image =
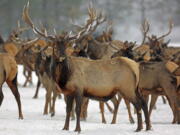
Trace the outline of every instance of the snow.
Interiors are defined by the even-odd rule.
[[[180,47],[180,43],[170,43],[168,46]]]
[[[62,129],[64,125],[65,117],[65,104],[63,99],[58,99],[56,103],[56,115],[52,118],[48,115],[44,116],[43,111],[45,100],[45,92],[44,88],[41,88],[39,94],[39,99],[31,99],[35,91],[35,86],[30,86],[26,88],[19,86],[19,91],[21,95],[22,109],[24,116],[24,120],[18,120],[18,111],[16,102],[9,88],[4,84],[3,86],[4,100],[1,106],[0,111],[0,135],[50,135],[75,135],[79,133],[73,131],[76,125],[76,121],[74,120],[70,122],[70,131],[63,131]],[[160,97],[157,104],[157,110],[153,110],[151,119],[152,123],[152,130],[148,131],[143,130],[140,132],[133,132],[136,128],[137,124],[130,124],[128,119],[127,110],[123,101],[120,105],[119,112],[118,110],[117,124],[110,124],[112,118],[112,114],[105,108],[105,116],[108,124],[101,124],[101,118],[98,101],[90,101],[87,120],[81,122],[81,126],[82,132],[79,134],[86,135],[130,135],[164,135],[175,134],[180,133],[179,125],[171,124],[172,118],[172,113],[169,106],[167,104],[163,104]],[[24,81],[24,78],[21,73],[22,67],[19,68],[20,72],[17,78],[21,86]],[[38,78],[33,79],[34,85]],[[137,115],[133,114],[134,119],[136,120],[136,116]]]

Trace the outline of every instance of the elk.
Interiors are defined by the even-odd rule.
[[[151,36],[147,35],[147,34],[149,30],[149,24],[147,20],[146,19],[143,25],[142,24],[142,29],[144,37],[142,42],[141,46],[137,48],[137,50],[143,47],[143,45],[146,46],[148,46],[148,49],[151,50],[151,56],[152,58],[154,54],[156,58],[158,55],[159,57],[157,59],[161,61],[162,59],[169,60],[170,60],[172,56],[179,52],[180,52],[180,48],[178,47],[168,47],[168,45],[170,41],[169,39],[167,42],[164,42],[164,38],[170,34],[172,30],[173,26],[173,23],[171,19],[169,22],[169,29],[167,33],[163,34],[163,35],[158,37],[154,35]],[[145,44],[145,40],[147,38],[148,40]],[[148,50],[147,52],[149,53]]]
[[[45,115],[48,114],[48,107],[52,117],[55,113],[55,101],[58,94],[56,90],[56,85],[54,85],[54,81],[48,77],[48,76],[45,72],[47,63],[48,64],[50,64],[49,61],[43,59],[43,58],[47,58],[48,60],[48,57],[42,57],[42,51],[46,49],[47,54],[52,53],[51,48],[46,48],[48,47],[47,44],[39,44],[38,45],[39,41],[43,42],[37,38],[36,39],[29,41],[22,41],[18,43],[22,45],[22,47],[20,52],[17,56],[17,58],[23,58],[21,59],[21,63],[22,63],[32,71],[35,71],[38,77],[38,87],[37,87],[35,96],[37,96],[39,88],[40,83],[42,83],[46,89],[46,96],[44,110],[43,114]],[[51,104],[51,96],[53,93],[53,104]]]
[[[7,53],[0,53],[0,62],[1,60],[0,65],[0,107],[3,101],[4,97],[2,90],[2,86],[4,83],[5,82],[7,83],[12,92],[15,97],[18,107],[19,113],[19,119],[23,119],[23,116],[21,108],[21,104],[20,95],[18,91],[17,82],[17,65],[15,60],[14,57]]]
[[[46,90],[46,95],[44,109],[43,114],[46,115],[51,112],[51,116],[54,116],[55,114],[55,103],[57,95],[59,95],[58,88],[54,81],[53,81],[45,71],[46,71],[46,66],[51,63],[49,63],[49,60],[52,54],[52,49],[51,44],[49,41],[48,43],[43,40],[39,39],[36,38],[36,39],[29,41],[27,41],[19,39],[19,42],[16,44],[21,44],[21,49],[17,55],[16,54],[16,58],[22,60],[19,62],[23,64],[27,67],[32,71],[36,71],[35,72],[38,77],[38,86],[36,90],[35,96],[37,96],[39,88],[41,83],[43,84]],[[51,103],[51,100],[52,95],[53,93],[53,99]],[[81,118],[85,119],[86,118],[82,116]],[[16,40],[17,39],[13,39],[15,43]],[[82,114],[84,114],[83,112]]]
[[[16,57],[16,56],[19,52],[21,48],[21,45],[18,43],[20,39],[19,40],[19,35],[23,33],[21,32],[23,32],[29,28],[23,27],[24,28],[20,27],[20,25],[18,22],[18,28],[14,29],[10,34],[7,40],[7,41],[4,42],[2,38],[1,36],[1,38],[3,42],[1,43],[3,43],[1,47],[0,46],[0,51],[3,52],[7,52],[15,57]],[[31,84],[32,80],[31,76],[31,72],[26,66],[25,68],[23,64],[24,69],[23,74],[24,75],[26,79],[23,85],[25,87],[29,81]],[[17,65],[18,64],[22,64],[21,62],[21,58],[19,59],[16,58]]]
[[[50,36],[36,28],[28,15],[29,3],[24,7],[23,14],[23,19],[35,32],[49,40],[54,42],[54,54],[49,67],[49,71],[51,71],[51,75],[56,83],[61,88],[61,92],[67,96],[66,117],[65,124],[63,129],[68,131],[69,127],[70,113],[72,109],[73,98],[76,102],[76,116],[77,114],[76,123],[77,121],[75,131],[81,132],[80,123],[80,116],[82,100],[83,96],[92,98],[97,100],[106,101],[114,96],[118,92],[129,100],[134,105],[137,110],[138,122],[137,130],[135,131],[140,131],[142,128],[142,119],[140,110],[143,109],[145,115],[146,123],[146,129],[149,130],[150,128],[150,123],[148,115],[147,105],[141,96],[138,90],[139,74],[139,68],[138,64],[134,61],[127,58],[122,57],[118,57],[113,59],[105,60],[89,60],[85,58],[74,57],[72,56],[67,56],[65,52],[65,44],[70,41],[74,39],[79,39],[79,35],[85,30],[80,31],[77,35],[73,36],[73,37],[68,34],[63,37],[55,36]],[[98,23],[103,19],[101,14],[97,17],[91,16],[92,22]],[[89,23],[87,28],[91,29],[92,23]]]
[[[177,87],[176,78],[173,73],[170,72],[167,68],[167,63],[165,62],[140,62],[140,76],[139,89],[141,89],[143,94],[147,95],[152,94],[152,98],[149,111],[149,115],[151,114],[152,110],[153,107],[157,99],[157,96],[160,95],[166,95],[172,109],[174,116],[173,122],[174,124],[177,120],[179,124],[179,114],[178,110],[179,106],[179,101],[177,93]],[[130,48],[126,50],[120,50],[112,56],[115,57],[120,56],[124,56],[128,57],[132,59],[136,59],[137,62],[138,60],[137,58],[140,60],[141,60],[140,56],[137,57],[137,53],[131,48]]]
[[[168,68],[170,72],[174,71],[174,67],[175,69],[177,66],[171,62],[168,61],[172,61],[179,65],[178,61],[179,61],[178,55],[180,51],[180,48],[178,47],[168,47],[170,40],[169,40],[166,42],[164,42],[164,38],[170,34],[172,30],[173,26],[173,23],[171,19],[169,22],[169,28],[168,32],[159,37],[155,36],[156,35],[148,36],[147,35],[147,33],[149,29],[149,23],[146,21],[145,20],[143,27],[142,25],[144,37],[145,38],[147,37],[148,39],[147,45],[149,46],[149,52],[151,59],[151,60],[156,61],[167,61],[167,64],[165,65],[169,65],[171,64],[172,65]],[[177,74],[173,74],[176,75],[177,77]],[[170,64],[168,64],[169,62]]]
[[[87,34],[84,36],[82,35],[80,39],[82,39],[76,41],[74,46],[75,52],[74,56],[81,56],[85,53],[84,57],[87,57],[94,60],[101,59],[109,59],[115,51],[121,48],[126,48],[127,44],[127,41],[123,42],[118,40],[112,40],[112,29],[111,29],[106,32],[103,32],[103,34],[99,36],[96,36],[95,38],[91,35],[92,31]],[[113,118],[111,123],[114,124],[116,123],[116,118],[119,105],[120,101],[121,101],[122,97],[119,93],[118,96],[118,100],[115,96],[113,99],[110,100],[113,102],[114,107]],[[130,109],[130,105],[129,103],[125,98],[125,102],[128,110],[129,118],[130,123],[134,123],[134,122]],[[105,117],[104,114],[104,106],[103,102],[100,102],[100,106],[102,117],[102,122],[105,123],[106,123]],[[107,106],[109,105],[105,102]],[[109,107],[107,107],[111,109],[108,110],[111,110],[112,109]]]
[[[44,49],[40,51],[37,55],[36,61],[35,64],[35,70],[38,75],[40,79],[40,80],[45,87],[46,89],[46,97],[44,110],[44,114],[48,114],[48,103],[49,105],[49,111],[51,114],[51,116],[54,116],[55,114],[55,104],[56,98],[58,94],[57,88],[56,84],[52,78],[50,78],[49,74],[46,73],[48,72],[44,72],[47,70],[47,65],[51,64],[50,63],[50,61],[51,57],[46,55],[47,56],[41,56],[43,55],[43,51]],[[51,99],[53,93],[53,103],[51,106]]]
[[[34,70],[30,69],[29,68],[29,67],[25,65],[24,64],[24,68],[23,73],[26,78],[26,80],[23,85],[25,88],[28,82],[31,84],[32,84],[32,71]],[[43,40],[39,39],[40,40],[36,41],[34,46],[37,46],[42,47],[46,46],[47,43]],[[38,79],[37,87],[34,95],[33,98],[37,98],[38,97],[38,93],[40,85],[40,81]],[[18,59],[17,56],[16,59]]]
[[[108,43],[106,42],[105,44],[104,42],[102,43],[96,40],[91,40],[94,42],[90,42],[88,43],[87,52],[87,56],[91,59],[95,60],[100,59],[109,59],[114,52],[115,50],[116,48],[116,50],[120,48],[121,47],[121,48],[125,48],[127,44],[127,41],[120,43],[122,44],[117,44],[122,46],[119,47],[116,47],[110,44],[112,43],[113,41],[113,44],[115,40],[112,41],[112,42]],[[120,94],[118,94],[118,98],[115,97],[110,100],[113,102],[114,107],[113,118],[111,124],[115,124],[116,122],[117,113],[120,101],[121,101],[122,97]],[[129,118],[130,123],[134,123],[134,121],[130,110],[130,106],[129,102],[125,99],[124,99],[128,110]],[[100,105],[102,117],[102,122],[105,123],[106,123],[106,122],[104,114],[104,106],[103,102],[100,102]]]
[[[46,41],[39,39],[35,39],[27,41],[20,39],[18,39],[18,43],[16,38],[13,38],[13,42],[17,45],[21,46],[22,47],[21,48],[17,54],[16,57],[16,61],[19,63],[24,65],[24,66],[28,71],[29,72],[35,71],[35,65],[34,67],[35,61],[35,56],[33,56],[33,53],[47,46],[47,45]],[[36,90],[34,95],[33,98],[37,98],[38,96],[38,94],[41,83],[38,77],[38,80]],[[24,49],[22,46],[26,45],[24,44],[33,44],[32,46],[28,48],[29,47],[25,47],[29,49]],[[30,76],[29,75],[31,74],[28,74],[28,77],[25,82],[26,84],[27,82],[28,81]]]

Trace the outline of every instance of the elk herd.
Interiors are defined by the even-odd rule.
[[[76,126],[75,131],[81,132],[80,121],[85,119],[86,121],[89,99],[93,99],[99,101],[100,110],[102,118],[102,122],[106,123],[104,112],[104,105],[106,105],[113,114],[112,124],[116,123],[116,119],[120,102],[123,98],[127,107],[130,123],[135,123],[131,113],[130,104],[134,106],[137,116],[137,127],[136,131],[140,131],[143,127],[142,116],[141,111],[143,111],[146,126],[146,130],[151,130],[151,125],[150,116],[159,95],[164,99],[166,98],[172,111],[173,115],[172,123],[176,123],[180,124],[180,66],[180,47],[169,47],[170,39],[166,43],[165,39],[172,31],[173,25],[172,21],[169,21],[169,31],[161,36],[149,35],[150,25],[146,19],[142,25],[143,40],[141,44],[137,45],[136,42],[122,41],[113,39],[113,33],[112,24],[109,23],[106,30],[101,33],[95,34],[98,27],[103,23],[107,22],[107,18],[101,13],[97,12],[95,8],[91,5],[88,9],[88,18],[83,26],[76,25],[77,29],[70,32],[63,32],[60,34],[49,35],[44,27],[40,29],[35,26],[29,15],[29,3],[23,8],[22,20],[29,26],[26,28],[19,27],[11,33],[6,42],[0,35],[0,106],[4,98],[2,88],[3,83],[6,82],[14,95],[18,105],[19,115],[19,119],[23,119],[20,96],[17,85],[18,63],[24,66],[24,74],[26,78],[25,86],[32,81],[31,71],[35,71],[38,78],[37,86],[34,98],[37,98],[39,90],[41,84],[45,87],[46,91],[44,110],[43,114],[48,114],[55,115],[55,108],[56,98],[63,94],[66,105],[66,116],[63,130],[69,130],[70,117],[74,118],[74,112],[76,115]],[[22,32],[32,29],[37,38],[33,39],[24,39],[20,37]],[[114,109],[107,103],[108,99],[112,101]],[[148,102],[150,102],[150,106],[148,108]]]

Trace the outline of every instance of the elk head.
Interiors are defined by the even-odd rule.
[[[154,36],[156,35],[152,35],[151,37],[148,36],[149,43],[151,48],[156,47],[162,48],[163,47],[167,46],[167,44],[171,41],[169,40],[168,42],[164,43],[164,38],[170,34],[172,30],[173,26],[172,20],[170,20],[169,23],[169,31],[161,36],[160,37]]]
[[[133,50],[134,47],[136,43],[135,41],[134,43],[132,42],[125,41],[124,44],[125,47],[120,49],[111,56],[111,58],[119,56],[122,56],[127,57],[131,59],[136,59],[136,56],[134,51]]]
[[[51,36],[53,35],[48,35],[46,30],[44,29],[43,31],[36,28],[31,19],[29,15],[29,3],[27,3],[23,10],[23,14],[22,17],[25,22],[33,29],[34,33],[35,33],[43,37],[52,42],[53,42],[53,46],[54,50],[53,53],[55,57],[59,59],[59,61],[63,61],[61,60],[65,59],[66,54],[65,51],[67,46],[65,45],[70,44],[72,44],[76,46],[76,45],[86,37],[90,35],[90,34],[96,30],[97,26],[104,22],[106,20],[102,15],[102,13],[97,14],[96,10],[91,6],[88,9],[88,13],[89,17],[85,25],[81,27],[81,28],[77,34],[72,35],[71,33],[67,33],[67,32],[60,34],[62,35],[57,35]]]
[[[170,34],[172,30],[173,26],[172,20],[169,20],[169,31],[161,36],[159,37],[158,37],[155,35],[148,36],[147,34],[149,30],[149,24],[147,20],[145,20],[144,24],[142,26],[142,30],[144,34],[143,34],[144,36],[142,44],[144,44],[146,38],[148,39],[147,46],[148,44],[151,50],[150,53],[151,51],[151,55],[153,58],[154,59],[162,60],[164,56],[163,57],[164,53],[163,55],[164,48],[166,48],[170,41],[169,39],[167,42],[164,42],[164,38]]]

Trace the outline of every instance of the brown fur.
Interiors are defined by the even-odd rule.
[[[2,90],[2,86],[4,82],[8,82],[7,83],[15,97],[18,105],[19,115],[19,119],[23,119],[23,115],[21,109],[21,102],[20,97],[17,86],[17,65],[15,60],[14,57],[7,53],[0,53],[0,62],[1,60],[0,65],[0,104],[1,106],[4,97],[3,94]]]
[[[115,58],[111,60],[95,60],[97,61],[85,59],[84,58],[68,57],[68,66],[71,73],[67,82],[62,90],[62,92],[66,95],[72,96],[76,93],[93,98],[100,100],[107,100],[107,99],[112,97],[116,92],[120,92],[123,96],[134,104],[138,103],[137,102],[137,99],[135,91],[137,87],[137,82],[138,80],[136,75],[140,75],[135,73],[134,68],[130,63],[133,63],[134,67],[135,65],[137,70],[138,68],[138,64],[137,64],[133,61],[126,58]],[[64,129],[68,129],[68,120],[69,115],[67,114],[65,125]],[[80,131],[80,125],[76,125],[76,131]],[[139,121],[137,130],[141,129],[140,123]],[[147,123],[147,129],[149,129],[148,125]]]
[[[116,50],[115,48],[124,49],[128,47],[129,45],[127,41],[125,42],[124,42],[117,40],[109,40],[108,42],[105,40],[103,40],[104,36],[105,35],[101,35],[94,40],[93,41],[93,37],[89,36],[86,40],[86,37],[82,42],[78,44],[79,49],[85,49],[83,50],[84,52],[87,48],[87,56],[92,59],[109,59]],[[115,96],[114,97],[111,101],[112,101],[115,109],[116,111],[116,105],[118,109],[118,107],[117,103],[119,104],[120,101],[116,102],[117,100]],[[70,53],[74,55],[74,53],[77,53],[76,57],[77,55],[78,57],[78,52],[76,48],[74,51],[72,49],[68,49],[68,53]],[[113,119],[111,123],[115,123],[116,120],[114,119],[116,118],[115,111],[113,113]],[[105,111],[101,110],[102,118],[103,118],[102,121],[103,122],[105,121],[104,112]],[[131,112],[132,111],[128,110],[129,114],[130,122],[132,122],[133,121],[131,116]],[[103,108],[103,102],[101,102],[100,105],[100,109]],[[126,100],[127,106],[131,106],[127,103],[129,102],[127,101]],[[128,109],[130,108],[128,107],[127,107]]]
[[[168,72],[164,62],[158,62],[156,63],[144,63],[140,64],[140,77],[139,88],[142,90],[149,90],[149,92],[153,94],[160,95],[165,94],[169,100],[170,104],[171,107],[175,117],[177,116],[179,120],[179,113],[177,114],[175,113],[177,108],[178,108],[179,102],[177,97],[176,88],[177,86],[175,76],[169,72]],[[159,89],[160,87],[162,91],[159,91]],[[154,102],[153,100],[152,102]],[[151,109],[150,111],[152,111]]]

